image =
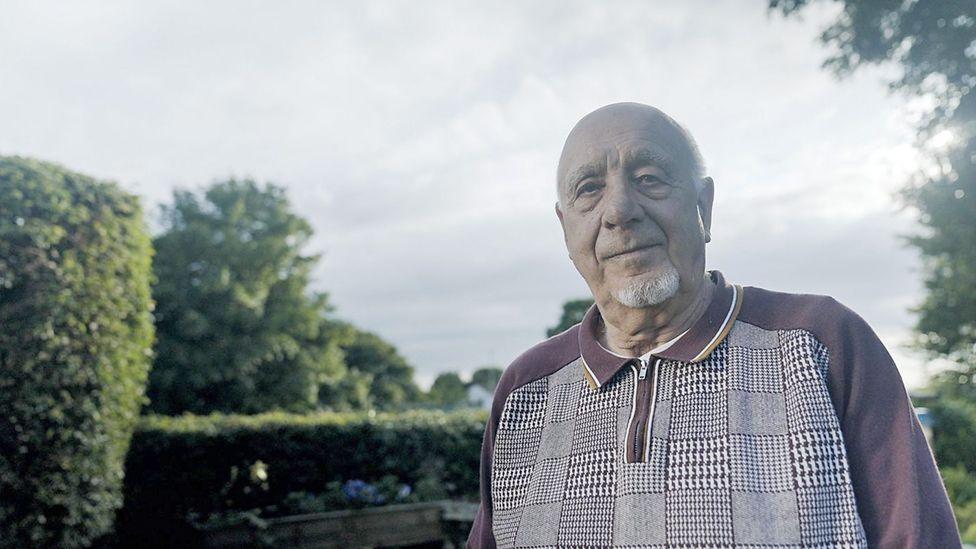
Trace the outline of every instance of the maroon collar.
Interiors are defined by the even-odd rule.
[[[711,301],[704,313],[691,328],[669,347],[655,356],[662,358],[686,362],[696,362],[704,359],[715,349],[728,334],[741,306],[743,290],[741,286],[728,284],[719,271],[710,271],[709,274],[716,285]],[[601,346],[597,338],[597,329],[600,312],[594,303],[584,316],[579,331],[579,343],[585,376],[592,388],[598,388],[611,379],[619,370],[634,359],[619,357],[609,352]]]

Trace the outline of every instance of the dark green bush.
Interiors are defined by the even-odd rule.
[[[939,466],[945,468],[959,466],[964,467],[971,474],[976,474],[976,462],[973,458],[976,453],[976,404],[961,399],[951,398],[937,398],[925,403],[933,417],[934,425],[933,450],[937,459]]]
[[[221,511],[255,509],[285,502],[290,493],[303,492],[314,494],[328,491],[330,483],[355,479],[376,483],[389,476],[414,489],[433,482],[443,488],[445,498],[477,499],[480,451],[486,413],[475,411],[444,412],[434,411],[414,411],[397,414],[350,414],[324,413],[305,415],[275,413],[252,416],[149,416],[142,419],[133,439],[126,466],[125,505],[119,517],[119,534],[122,545],[173,547],[187,543],[186,517],[191,513],[202,516]]]
[[[952,503],[958,526],[964,543],[976,543],[976,476],[960,465],[952,467],[942,468],[941,473],[950,499]]]
[[[57,165],[16,157],[0,157],[0,410],[0,547],[82,547],[111,529],[115,512],[121,505],[124,458],[143,398],[152,345],[150,282],[151,247],[137,198],[121,191],[116,185],[73,173]]]

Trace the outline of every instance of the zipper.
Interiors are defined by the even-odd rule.
[[[661,360],[655,357],[653,372],[648,380],[649,361],[637,359],[640,364],[639,371],[632,363],[631,368],[635,375],[633,402],[632,410],[627,432],[625,459],[627,463],[647,462],[649,458],[651,437],[651,429],[656,401],[657,379]]]

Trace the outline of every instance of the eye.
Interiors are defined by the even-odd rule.
[[[635,184],[640,192],[653,198],[663,198],[669,195],[672,187],[672,185],[657,175],[650,173],[644,173],[636,176],[634,179]]]
[[[580,185],[577,189],[577,198],[585,196],[590,195],[600,190],[600,185],[595,182],[587,182]]]

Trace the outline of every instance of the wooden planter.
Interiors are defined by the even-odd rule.
[[[457,544],[458,523],[470,525],[476,505],[450,502],[430,502],[411,504],[398,504],[372,508],[309,514],[268,519],[266,529],[246,524],[223,527],[203,532],[206,547],[214,549],[250,547],[285,547],[302,549],[323,548],[363,548],[443,542],[450,540]]]

